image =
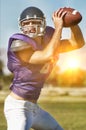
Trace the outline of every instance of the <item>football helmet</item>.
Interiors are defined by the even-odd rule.
[[[20,28],[24,34],[28,35],[28,36],[33,38],[39,36],[43,36],[45,32],[46,24],[46,22],[44,14],[39,8],[35,7],[29,7],[25,9],[20,15],[19,22]]]

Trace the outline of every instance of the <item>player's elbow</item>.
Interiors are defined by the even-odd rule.
[[[85,43],[84,39],[78,39],[78,41],[76,42],[72,42],[72,45],[73,47],[79,49],[77,48],[82,48],[85,44]]]
[[[85,45],[85,41],[83,40],[79,41],[79,44],[77,45],[79,49],[80,48],[83,47]]]

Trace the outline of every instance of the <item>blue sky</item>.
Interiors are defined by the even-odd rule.
[[[85,11],[86,7],[86,1],[84,0],[81,1],[77,0],[0,0],[0,31],[1,29],[0,34],[0,47],[2,48],[6,48],[7,46],[8,39],[12,34],[20,31],[18,27],[18,18],[20,14],[26,7],[30,6],[34,6],[38,7],[44,12],[47,19],[47,25],[49,25],[53,26],[52,20],[51,18],[52,12],[60,7],[64,7],[65,6],[74,8],[80,11],[83,17],[83,19],[80,24],[79,24],[83,33],[84,37],[86,36],[86,9]],[[68,33],[64,33],[65,37],[67,34]],[[67,32],[67,29],[66,30]]]
[[[21,12],[26,8],[30,6],[35,6],[41,9],[45,14],[47,22],[47,25],[53,26],[53,23],[51,17],[53,12],[59,8],[62,7],[71,7],[76,9],[81,13],[83,18],[79,25],[82,31],[85,40],[86,42],[86,0],[0,0],[0,48],[7,48],[9,36],[10,37],[13,33],[20,32],[18,25],[18,19]],[[60,60],[59,58],[58,64],[62,69],[64,68],[65,70],[66,66],[65,61],[70,55],[78,57],[80,61],[80,67],[86,69],[86,44],[84,47],[76,51],[71,52],[66,54],[60,55]],[[63,37],[65,37],[69,36],[69,30],[67,29],[63,29]],[[5,55],[4,61],[5,60],[6,56]],[[79,56],[76,56],[77,55]]]

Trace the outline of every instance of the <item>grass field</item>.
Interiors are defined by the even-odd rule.
[[[72,103],[74,102],[69,103],[71,102],[54,102],[52,103],[45,103],[41,104],[42,107],[52,114],[59,123],[63,126],[64,130],[86,130],[86,103],[80,102],[76,103],[78,102],[74,103],[76,102]]]
[[[57,97],[61,99],[60,100],[56,100],[58,101],[55,100],[51,102],[49,101],[39,101],[39,105],[54,116],[57,121],[63,126],[64,130],[86,130],[86,97],[85,97],[80,98],[80,101],[78,96],[78,100],[75,101],[73,96],[73,100],[72,101],[68,100],[67,99],[72,99],[68,96],[66,97]],[[3,100],[1,100],[0,103],[0,130],[6,130],[6,123],[3,112]],[[64,99],[65,99],[67,100],[65,100],[61,100],[62,99],[61,98]]]

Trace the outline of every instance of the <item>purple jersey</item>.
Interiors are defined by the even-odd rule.
[[[20,33],[16,34],[15,34],[11,36],[9,40],[8,51],[8,68],[14,75],[13,81],[10,87],[11,90],[18,95],[24,98],[31,100],[37,100],[39,96],[41,89],[43,86],[46,79],[50,72],[51,69],[52,71],[52,65],[51,63],[47,64],[48,63],[44,64],[35,64],[25,63],[21,63],[21,62],[11,50],[10,48],[13,40],[22,40],[26,42],[31,45],[34,50],[40,50],[42,49],[40,45],[39,47],[36,42],[34,40],[27,36],[23,34],[18,34]],[[44,43],[42,44],[48,44],[53,34],[54,30],[54,29],[50,27],[46,27],[46,32],[44,38]],[[45,72],[42,73],[42,70],[44,67],[45,69],[47,65],[47,69],[49,67],[48,71],[45,70]]]

